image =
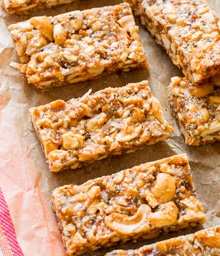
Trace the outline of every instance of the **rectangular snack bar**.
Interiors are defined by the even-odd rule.
[[[173,77],[169,86],[168,86],[170,106],[171,106],[172,112],[176,119],[185,138],[185,143],[192,146],[197,146],[205,144],[209,144],[216,141],[220,141],[220,87],[217,87],[210,83],[205,83],[199,86],[196,86],[190,82],[187,78],[183,77]]]
[[[212,227],[198,231],[196,233],[188,235],[176,237],[176,238],[169,239],[149,245],[143,246],[141,248],[132,250],[115,250],[112,252],[106,254],[105,256],[145,256],[150,255],[148,256],[156,255],[154,256],[165,255],[192,256],[197,256],[201,255],[206,256],[215,256],[220,255],[220,226],[215,226],[217,227]]]
[[[201,83],[220,72],[220,34],[219,19],[214,11],[210,9],[206,1],[204,0],[178,0],[174,1],[168,0],[126,0],[134,10],[135,14],[140,17],[142,25],[147,28],[158,44],[163,46],[174,64],[178,66],[189,80],[194,83]]]
[[[26,21],[13,24],[8,27],[15,44],[17,53],[20,58],[20,63],[12,63],[13,66],[19,69],[21,73],[28,82],[38,88],[47,88],[75,83],[99,77],[104,74],[112,73],[118,71],[128,71],[135,68],[147,68],[148,65],[139,33],[139,28],[135,24],[131,9],[127,3],[123,3],[115,6],[108,6],[80,11],[79,10],[50,17],[44,16],[34,17]]]
[[[151,239],[156,237],[161,233],[175,231],[191,226],[204,223],[206,219],[201,204],[196,195],[192,180],[189,163],[186,154],[182,154],[147,163],[109,175],[90,180],[81,185],[76,185],[72,184],[60,187],[56,189],[52,192],[52,202],[57,218],[67,256],[74,255],[78,255],[86,251],[95,250],[131,240],[144,239]]]
[[[152,94],[147,81],[143,81],[138,83],[130,83],[123,87],[111,88],[107,88],[91,94],[87,94],[79,98],[67,101],[57,100],[48,104],[31,108],[30,112],[34,128],[37,134],[48,162],[50,171],[57,172],[66,169],[73,169],[78,168],[93,161],[105,158],[111,155],[116,155],[124,153],[128,153],[142,147],[164,140],[168,138],[173,129],[166,121],[163,115],[160,103]]]
[[[16,0],[2,0],[1,4],[4,11],[5,10],[8,14],[15,15],[26,15],[31,13],[39,9],[51,8],[52,7],[64,4],[66,4],[76,1],[74,0],[24,0],[20,1]]]

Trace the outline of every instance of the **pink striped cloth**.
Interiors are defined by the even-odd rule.
[[[8,207],[5,200],[2,192],[0,188],[0,256],[24,256],[20,247],[17,241],[15,233],[14,226],[11,219]]]

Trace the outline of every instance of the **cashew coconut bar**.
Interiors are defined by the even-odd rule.
[[[216,141],[220,141],[220,87],[217,87],[210,83],[205,83],[199,86],[196,86],[190,82],[187,78],[183,77],[173,77],[169,86],[168,87],[169,95],[169,99],[172,112],[176,119],[180,127],[181,131],[185,138],[185,143],[192,146],[197,146],[205,144],[209,144]]]
[[[105,158],[111,155],[116,155],[124,153],[128,153],[142,147],[164,140],[168,138],[173,129],[166,121],[163,115],[160,103],[152,94],[147,81],[143,81],[138,83],[130,83],[123,87],[107,88],[91,94],[89,92],[82,97],[65,102],[61,100],[57,100],[48,104],[31,108],[30,112],[34,128],[37,134],[48,162],[50,171],[57,172],[66,169],[73,169],[78,168],[93,161]]]
[[[5,10],[8,14],[19,15],[27,15],[39,9],[45,9],[64,4],[70,3],[76,1],[74,0],[25,0],[21,1],[13,0],[2,0],[2,3],[1,3],[3,10]]]
[[[206,219],[202,206],[196,195],[192,180],[189,163],[186,154],[181,154],[133,167],[108,176],[105,176],[90,180],[81,185],[76,185],[72,184],[60,187],[56,189],[52,192],[52,202],[57,218],[62,238],[66,251],[66,255],[77,255],[90,250],[96,250],[102,247],[108,247],[120,242],[124,243],[130,240],[145,239],[151,239],[156,237],[163,232],[169,232],[174,231],[204,223]]]
[[[194,83],[200,83],[211,77],[214,77],[220,70],[220,33],[219,20],[216,13],[210,9],[206,1],[204,0],[178,0],[174,1],[168,0],[126,0],[134,10],[135,14],[140,17],[140,20],[143,26],[147,28],[158,44],[163,46],[170,57],[174,64],[178,66],[189,80]]]
[[[118,71],[128,71],[135,68],[147,68],[148,65],[139,33],[139,28],[135,24],[131,9],[127,3],[123,3],[115,6],[108,6],[80,11],[79,10],[63,14],[53,17],[42,16],[38,17],[34,17],[26,21],[13,24],[8,27],[15,44],[17,53],[20,58],[20,63],[12,63],[11,65],[19,69],[21,73],[28,83],[32,84],[38,88],[47,88],[69,84],[96,78],[102,75],[112,73]]]
[[[158,256],[165,255],[188,256],[215,256],[220,255],[220,226],[215,226],[217,227],[212,227],[198,231],[196,233],[188,235],[176,237],[176,238],[169,239],[149,245],[143,246],[141,248],[132,250],[116,250],[112,252],[106,254],[105,256],[142,256],[153,255]]]

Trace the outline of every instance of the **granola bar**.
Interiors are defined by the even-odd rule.
[[[176,231],[190,226],[194,226],[205,222],[205,215],[203,211],[202,206],[195,193],[189,163],[186,154],[181,154],[133,167],[108,176],[105,176],[90,180],[81,185],[76,185],[72,184],[60,187],[56,189],[52,192],[52,202],[57,218],[67,256],[74,255],[78,255],[89,250],[96,250],[102,247],[108,247],[120,242],[126,242],[130,240],[145,239],[151,239],[156,237],[163,232],[167,232]]]
[[[196,233],[169,239],[149,245],[142,246],[141,248],[132,250],[115,250],[112,252],[106,254],[105,256],[142,256],[153,255],[157,256],[162,255],[188,256],[201,256],[199,255],[208,256],[215,256],[220,255],[220,226],[215,226],[217,227],[212,227],[198,231]]]
[[[163,46],[174,64],[178,66],[189,80],[194,83],[201,83],[220,72],[220,34],[219,19],[214,11],[210,9],[206,1],[204,0],[178,0],[174,1],[168,0],[165,1],[161,0],[153,1],[155,0],[126,0],[134,10],[135,14],[140,17],[140,20],[143,26],[147,28],[158,44]]]
[[[39,9],[45,9],[60,5],[65,4],[66,4],[76,1],[74,0],[24,0],[20,1],[16,0],[2,0],[1,4],[4,11],[5,10],[8,14],[15,15],[27,15]]]
[[[143,81],[138,83],[131,83],[119,88],[107,88],[91,94],[89,93],[79,98],[67,101],[57,100],[48,104],[31,108],[30,111],[33,125],[40,141],[49,165],[50,171],[57,172],[66,169],[73,169],[78,168],[93,161],[105,158],[111,155],[116,155],[124,153],[128,153],[137,149],[157,142],[168,138],[173,129],[165,120],[162,111],[161,106],[157,99],[153,96],[147,81]]]
[[[173,77],[169,86],[168,85],[169,97],[170,105],[174,116],[179,124],[181,131],[185,138],[185,143],[192,146],[197,146],[205,144],[209,144],[216,141],[220,141],[220,88],[215,86],[210,83],[205,83],[199,86],[196,86],[190,82],[187,78],[183,77]]]
[[[28,83],[32,84],[36,87],[41,89],[75,83],[99,77],[103,75],[119,71],[129,71],[135,68],[147,68],[148,64],[139,33],[139,28],[135,24],[131,9],[127,3],[123,3],[118,5],[96,8],[80,11],[79,10],[62,14],[52,17],[43,16],[39,17],[34,17],[26,21],[10,25],[9,30],[15,43],[17,53],[20,58],[20,63],[12,63],[12,66],[18,68]]]

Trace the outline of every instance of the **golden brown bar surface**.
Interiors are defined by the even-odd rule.
[[[202,85],[198,86],[194,86],[189,80],[184,77],[173,77],[169,86],[168,86],[170,106],[175,117],[185,138],[185,143],[192,146],[197,146],[205,144],[209,144],[216,141],[220,141],[220,87],[216,87],[210,83],[206,83]]]
[[[23,1],[15,0],[2,0],[1,4],[3,9],[9,14],[18,15],[26,15],[31,13],[39,9],[51,8],[52,7],[64,4],[70,3],[76,1],[74,0],[21,0]]]
[[[139,33],[139,28],[135,24],[131,9],[127,3],[123,3],[118,5],[95,8],[79,11],[79,10],[58,15],[53,17],[49,16],[44,16],[34,17],[25,21],[10,25],[9,30],[15,43],[17,53],[20,58],[20,63],[12,63],[11,65],[19,69],[21,73],[28,83],[32,84],[36,87],[41,89],[75,83],[96,78],[106,74],[113,73],[117,71],[129,71],[135,68],[148,68],[146,57]]]
[[[220,34],[219,19],[214,11],[210,9],[210,8],[205,0],[165,0],[126,0],[134,10],[136,15],[140,17],[141,22],[148,30],[155,39],[157,43],[163,46],[173,62],[176,65],[181,69],[186,77],[193,83],[200,83],[220,72]]]
[[[58,100],[42,106],[33,107],[30,111],[33,125],[40,141],[49,165],[50,171],[57,172],[66,169],[74,169],[99,159],[105,158],[111,155],[116,155],[124,153],[128,153],[145,146],[164,140],[168,138],[173,129],[166,121],[163,115],[160,103],[152,94],[147,81],[143,81],[138,83],[130,83],[123,87],[107,88],[91,94],[89,93],[77,99],[72,99],[66,102]]]
[[[183,256],[215,256],[220,255],[220,225],[215,227],[211,227],[197,232],[193,234],[178,237],[166,240],[149,245],[144,246],[138,249],[132,250],[116,250],[112,252],[106,254],[105,256],[145,256],[149,255],[160,256],[164,255]]]
[[[105,176],[90,180],[81,185],[76,185],[72,184],[60,187],[54,190],[52,194],[52,203],[56,214],[64,245],[66,249],[66,255],[78,255],[89,250],[96,250],[102,247],[106,247],[131,240],[156,238],[161,232],[167,232],[176,231],[190,226],[194,226],[205,222],[205,215],[203,211],[202,206],[195,193],[189,163],[186,154],[181,154],[133,167],[108,176]]]

